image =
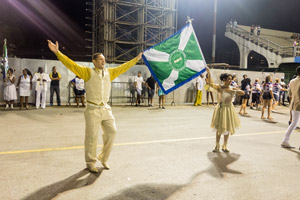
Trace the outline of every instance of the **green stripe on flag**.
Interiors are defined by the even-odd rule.
[[[178,78],[175,82],[176,85],[188,79],[192,76],[195,75],[195,71],[192,70],[188,68],[185,68],[179,72],[179,74]]]
[[[195,38],[194,33],[192,33],[188,42],[183,52],[186,54],[186,59],[189,60],[203,60],[203,58],[198,46],[197,40]]]
[[[157,78],[162,82],[170,76],[172,69],[172,68],[169,64],[168,62],[153,62],[149,61],[149,63],[152,67],[152,69]]]
[[[161,43],[153,48],[153,49],[171,54],[173,51],[177,50],[180,42],[180,34],[179,34],[175,36],[170,39],[165,41],[166,42]]]

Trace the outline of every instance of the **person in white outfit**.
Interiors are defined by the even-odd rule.
[[[289,144],[289,142],[290,136],[292,132],[297,126],[300,120],[300,66],[298,66],[296,70],[297,74],[297,76],[296,78],[291,80],[289,86],[288,92],[289,94],[289,98],[291,99],[290,108],[292,115],[292,121],[287,130],[285,136],[281,145],[281,147],[286,148],[295,148]]]
[[[23,109],[23,105],[24,99],[25,98],[26,109],[29,109],[28,102],[28,98],[30,95],[30,94],[32,87],[32,78],[27,72],[27,68],[23,69],[23,75],[20,76],[18,80],[17,87],[19,88],[20,102],[20,109]]]
[[[9,68],[7,72],[7,76],[4,80],[5,84],[4,93],[4,100],[6,101],[6,105],[5,109],[8,109],[10,104],[10,109],[13,109],[13,106],[14,100],[17,100],[16,89],[15,85],[14,84],[16,79],[14,75],[13,76],[13,71],[15,71],[11,68]]]
[[[36,89],[35,87],[36,93],[36,108],[37,110],[40,106],[41,104],[41,108],[45,109],[46,105],[46,100],[47,86],[47,82],[50,82],[51,80],[48,74],[44,73],[43,72],[43,68],[41,67],[39,67],[38,70],[37,74],[36,72],[32,80],[32,82],[36,82]],[[40,102],[41,98],[40,97],[42,94],[42,102]]]

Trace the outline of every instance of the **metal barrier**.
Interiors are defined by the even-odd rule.
[[[111,84],[110,99],[109,103],[112,107],[113,104],[122,104],[122,105],[126,104],[135,105],[136,101],[136,93],[135,86],[133,82],[112,82]],[[71,101],[75,99],[75,95],[73,90],[73,86],[70,81],[68,87],[68,100],[67,105],[69,105],[70,106],[72,102]],[[148,98],[148,94],[147,89],[143,84],[143,87],[141,99],[141,104],[147,105]],[[174,92],[173,92],[165,96],[165,98],[166,102],[171,101],[171,105],[175,105],[174,97]],[[153,99],[153,101],[158,101],[158,98],[156,94]]]
[[[111,85],[110,103],[111,107],[114,104],[126,104],[135,105],[136,101],[136,92],[134,82],[112,82]],[[148,95],[147,89],[143,84],[143,87],[141,99],[141,104],[147,105]],[[175,105],[174,97],[174,92],[173,92],[165,96],[165,98],[166,102],[171,100],[171,105]],[[158,98],[156,94],[153,99],[153,101],[158,101]]]

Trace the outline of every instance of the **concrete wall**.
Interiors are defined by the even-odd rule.
[[[281,56],[274,53],[263,47],[241,37],[231,32],[225,32],[225,36],[233,40],[237,45],[239,49],[240,55],[240,67],[246,69],[248,64],[248,56],[251,51],[258,52],[256,53],[260,54],[265,57],[268,63],[269,68],[278,68],[278,67],[283,61],[282,57]]]
[[[54,60],[23,59],[13,58],[9,58],[9,66],[14,68],[16,70],[14,74],[18,78],[22,73],[22,69],[26,67],[33,73],[37,72],[38,67],[44,67],[44,71],[49,74],[53,66],[57,66],[57,71],[61,74],[62,78],[60,82],[61,98],[62,105],[66,105],[68,98],[68,89],[69,81],[72,80],[75,76],[73,73],[61,64],[60,61]],[[193,103],[196,95],[195,90],[195,80],[193,80],[171,93],[166,96],[166,105],[171,104],[174,98],[175,104]],[[269,73],[255,72],[245,71],[223,70],[211,69],[212,77],[215,83],[221,83],[219,77],[221,73],[236,73],[238,79],[239,85],[242,78],[243,74],[247,74],[249,78],[251,78],[253,84],[255,78],[258,78],[262,81]],[[145,79],[151,75],[148,69],[145,65],[137,65],[114,80],[113,82],[132,82],[138,71],[141,71],[144,78]],[[0,95],[0,102],[3,102],[3,88],[4,86],[1,78],[0,85],[1,90]],[[279,78],[284,77],[284,73],[272,73],[273,77]],[[89,67],[93,67],[93,63],[83,62],[76,62],[79,64],[84,65]],[[34,102],[34,92],[33,90],[28,102]],[[121,99],[117,100],[118,104],[126,104],[127,100]],[[206,95],[203,89],[203,97],[202,101],[206,103]],[[48,89],[47,96],[47,103],[49,103],[50,96],[50,92]],[[156,94],[153,103],[157,105],[158,99]],[[114,67],[118,65],[114,64],[107,64],[106,68],[107,67]],[[114,91],[118,90],[119,85],[115,85]],[[54,104],[56,101],[56,95],[54,98]],[[214,95],[216,96],[216,92]]]

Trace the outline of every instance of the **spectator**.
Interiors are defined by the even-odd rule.
[[[236,18],[233,23],[234,28],[237,28],[237,23]]]
[[[136,92],[137,92],[137,97],[136,106],[140,105],[140,103],[142,92],[142,84],[144,84],[145,83],[142,76],[141,77],[141,72],[139,71],[137,76],[136,76],[134,80]]]
[[[272,110],[276,110],[275,109],[279,102],[279,95],[281,91],[286,91],[286,89],[282,88],[279,82],[279,79],[277,78],[276,77],[275,82],[273,85],[273,92],[274,100]]]
[[[272,79],[270,75],[269,75],[267,76],[266,77],[265,82],[263,86],[263,90],[261,94],[261,99],[263,99],[263,105],[261,119],[265,119],[264,114],[265,109],[268,105],[268,115],[267,119],[271,120],[272,118],[271,116],[272,100],[274,100],[274,98],[272,90],[273,85],[272,84]]]
[[[282,101],[282,105],[286,105],[284,103],[285,99],[285,95],[286,91],[282,90],[279,92],[279,105],[281,105],[281,99]],[[284,78],[281,78],[280,86],[285,89],[287,89],[287,86],[285,82],[284,83]]]
[[[23,109],[23,105],[24,99],[25,97],[25,101],[26,109],[29,109],[28,102],[28,97],[30,96],[30,92],[32,88],[32,77],[28,74],[28,70],[26,68],[22,70],[23,74],[23,75],[20,76],[18,80],[17,87],[19,88],[20,102],[20,109]]]
[[[204,77],[202,73],[197,79],[196,82],[197,95],[196,97],[195,104],[193,105],[197,106],[197,105],[201,106],[202,102],[202,91],[204,83],[203,80]]]
[[[257,36],[260,36],[261,30],[261,28],[259,24],[257,27]]]
[[[10,105],[10,109],[13,109],[14,100],[17,100],[16,89],[15,85],[14,84],[16,79],[14,75],[13,74],[14,70],[11,68],[9,68],[7,72],[7,76],[4,80],[5,84],[4,93],[4,100],[6,101],[6,105],[5,109],[8,109]]]
[[[61,75],[56,70],[56,66],[53,66],[52,71],[49,76],[51,80],[50,89],[50,102],[49,106],[53,106],[53,98],[54,92],[56,93],[57,101],[57,105],[60,106],[61,106],[60,97],[60,89],[59,82],[61,79]]]
[[[153,106],[153,99],[155,92],[155,84],[156,82],[153,76],[152,75],[147,79],[145,84],[148,89],[148,106],[151,107]]]
[[[230,27],[232,30],[233,26],[233,22],[231,18],[229,25],[230,23]]]
[[[261,87],[259,83],[259,79],[257,78],[256,78],[251,90],[252,94],[252,100],[251,104],[250,109],[253,109],[255,103],[255,105],[256,109],[259,110],[260,98],[261,91]]]
[[[250,93],[250,88],[251,80],[248,78],[246,78],[244,82],[246,84],[244,88],[242,87],[243,92],[244,90],[244,95],[241,96],[242,102],[241,108],[240,109],[239,114],[249,114],[246,111],[246,106],[249,99]]]
[[[300,87],[300,69],[299,65],[296,69],[297,74],[297,78],[294,79],[290,82],[289,86],[289,95],[291,100],[290,109],[292,113],[292,122],[289,126],[287,130],[283,141],[281,145],[284,148],[294,148],[289,143],[289,139],[292,132],[297,126],[299,122],[300,116],[300,93],[299,95]]]
[[[164,105],[165,101],[165,94],[164,93],[158,84],[157,82],[156,84],[156,93],[158,94],[159,98],[159,108],[165,109]]]
[[[297,40],[295,40],[293,44],[294,48],[295,47],[299,46],[299,41]]]
[[[254,30],[255,28],[253,24],[250,29],[250,34],[253,35],[254,34]]]
[[[32,80],[32,82],[35,82],[36,84],[35,90],[36,92],[36,109],[37,109],[41,106],[42,109],[45,109],[46,105],[46,100],[47,86],[47,82],[50,82],[51,80],[48,74],[43,73],[43,68],[41,67],[39,67],[38,70],[37,74],[36,72]],[[42,95],[42,101],[40,104],[41,98]]]
[[[233,74],[232,77],[232,81],[230,85],[230,87],[234,88],[239,89],[237,82],[237,79],[236,74]],[[234,95],[233,100],[233,105],[236,105],[236,95]]]
[[[208,74],[206,74],[206,78],[205,79],[206,85],[204,87],[205,91],[206,89],[207,102],[207,106],[209,106],[209,93],[211,96],[213,106],[215,106],[213,92],[213,87],[211,87],[208,83]]]
[[[80,78],[77,76],[72,80],[71,81],[71,82],[74,87],[73,87],[75,95],[76,103],[77,103],[77,107],[79,107],[79,98],[81,98],[81,102],[83,107],[85,107],[85,97],[84,80]]]

